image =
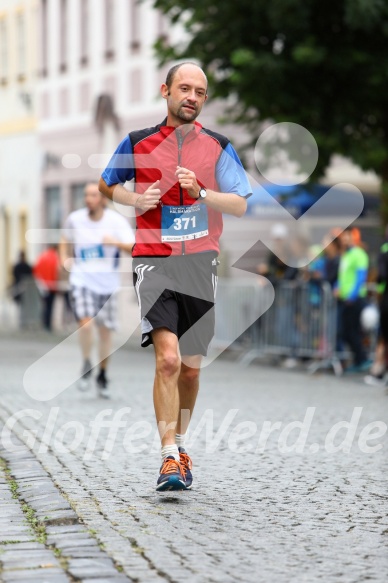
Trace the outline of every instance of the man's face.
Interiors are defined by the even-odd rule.
[[[93,213],[99,209],[104,207],[103,195],[99,191],[97,186],[93,185],[88,185],[85,190],[85,204],[89,211]]]
[[[198,117],[207,98],[207,80],[202,70],[194,65],[183,65],[176,72],[169,90],[165,84],[162,87],[162,95],[167,101],[169,114],[179,125],[192,122]]]
[[[343,231],[340,237],[340,241],[343,248],[347,249],[352,246],[353,242],[351,232],[346,230],[344,231]]]

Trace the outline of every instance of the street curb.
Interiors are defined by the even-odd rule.
[[[11,522],[0,522],[0,580],[6,583],[13,581],[22,581],[28,583],[129,583],[133,581],[120,571],[120,566],[114,563],[81,521],[32,452],[13,433],[12,437],[13,451],[7,450],[0,443],[0,504],[3,513]],[[5,425],[0,424],[0,433]]]

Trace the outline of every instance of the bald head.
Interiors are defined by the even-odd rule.
[[[98,184],[93,182],[86,183],[84,191],[85,195],[89,193],[95,194],[97,193],[101,194],[99,190]]]
[[[192,62],[184,62],[176,65],[171,68],[170,69],[167,74],[165,84],[170,91],[176,73],[182,68],[184,68],[183,74],[186,69],[188,72],[192,72],[198,70],[202,72],[206,85],[206,92],[208,84],[207,78],[203,70],[196,64]]]
[[[167,101],[168,112],[167,119],[167,124],[171,126],[176,127],[186,124],[193,124],[201,111],[204,104],[207,98],[207,79],[205,74],[199,66],[193,63],[188,62],[177,65],[170,70],[167,76],[166,81],[161,88],[162,97]]]
[[[93,213],[99,209],[103,209],[105,206],[105,198],[103,194],[99,190],[97,183],[87,183],[84,190],[85,198],[85,204],[89,211]]]

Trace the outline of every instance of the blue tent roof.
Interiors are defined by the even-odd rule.
[[[253,189],[253,195],[247,200],[248,205],[247,212],[247,216],[267,216],[276,215],[277,205],[273,203],[273,198],[291,213],[290,214],[297,218],[302,215],[331,188],[330,186],[317,184],[282,186],[269,183],[265,183]],[[335,207],[328,205],[326,209],[328,215],[338,215],[342,214],[346,215],[349,207],[349,203],[353,195],[352,192],[342,189],[337,190],[339,196],[337,197]],[[364,195],[365,205],[363,213],[364,215],[369,208],[376,205],[375,197],[369,197]],[[371,205],[369,199],[373,199]]]

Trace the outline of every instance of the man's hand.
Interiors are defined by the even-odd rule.
[[[70,257],[68,257],[61,261],[61,268],[63,269],[67,272],[71,272],[74,264],[75,262],[74,258]]]
[[[134,244],[135,243],[124,243],[115,238],[110,235],[105,235],[102,240],[103,245],[115,246],[116,247],[121,251],[123,251],[131,255]]]
[[[144,193],[138,197],[135,204],[135,208],[145,211],[156,209],[160,201],[161,195],[161,191],[158,187],[161,180],[158,180],[150,186]]]
[[[197,199],[199,195],[200,186],[197,181],[195,173],[183,167],[177,166],[177,169],[175,173],[178,178],[179,183],[182,189],[186,189],[190,197]]]
[[[59,252],[60,264],[61,268],[62,268],[68,272],[70,272],[74,263],[74,258],[70,252],[72,245],[65,237],[61,236],[59,244]]]

